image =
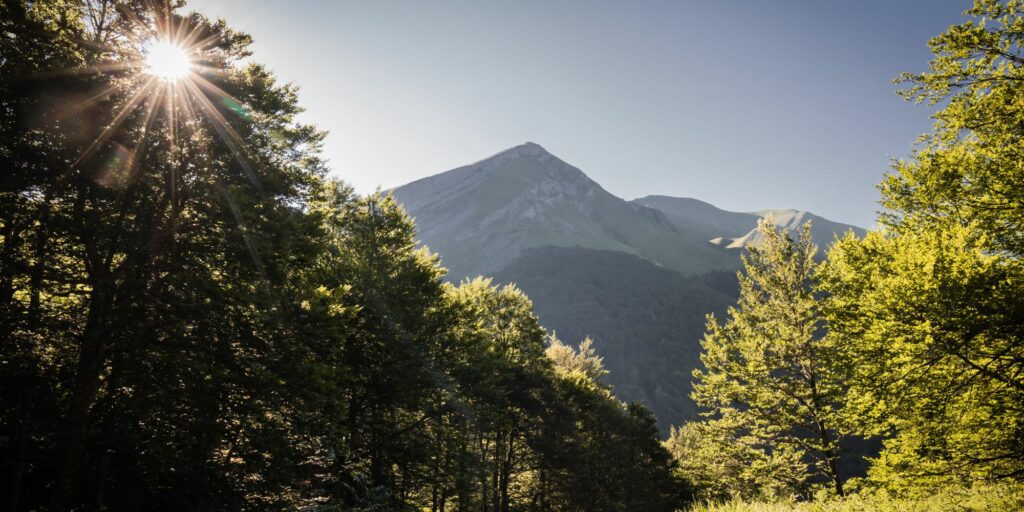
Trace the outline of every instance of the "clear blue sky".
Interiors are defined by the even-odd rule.
[[[905,157],[917,136],[930,129],[929,108],[902,102],[890,80],[902,71],[923,71],[929,58],[927,40],[961,18],[969,0],[841,1],[816,0],[682,1],[348,1],[195,0],[190,6],[255,36],[254,59],[270,66],[281,79],[299,84],[305,120],[330,131],[325,150],[334,172],[364,192],[391,187],[472,162],[524,141],[536,142],[588,174],[611,192],[628,199],[652,193],[700,198],[727,209],[746,211],[772,207],[807,209],[835,220],[872,226],[877,197],[875,187],[893,157]]]

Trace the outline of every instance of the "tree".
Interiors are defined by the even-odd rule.
[[[90,503],[98,507],[132,508],[156,502],[170,508],[194,507],[237,508],[243,503],[271,506],[288,500],[292,479],[286,469],[297,459],[284,376],[297,374],[281,309],[291,301],[289,279],[319,252],[318,226],[300,208],[324,171],[318,154],[322,133],[296,122],[298,109],[294,87],[277,85],[265,67],[237,64],[248,52],[249,38],[220,22],[178,12],[179,2],[96,1],[4,2],[2,8],[0,154],[9,167],[0,178],[0,304],[2,349],[4,457],[12,469],[4,484],[11,508],[39,508],[48,500],[54,510]],[[153,38],[180,36],[199,66],[182,82],[164,82],[147,74],[139,54]]]
[[[679,475],[693,486],[698,497],[707,501],[726,501],[737,498],[745,500],[784,499],[791,497],[795,489],[799,489],[806,478],[806,469],[799,459],[799,453],[768,452],[752,439],[742,439],[737,443],[737,431],[746,427],[737,421],[732,423],[721,421],[693,421],[673,428],[668,439],[663,444],[677,462]]]
[[[548,346],[545,351],[546,356],[551,360],[556,370],[563,376],[578,375],[599,386],[600,379],[609,373],[603,366],[603,358],[597,354],[592,339],[588,337],[583,340],[576,349],[562,342],[554,333],[548,337]]]
[[[964,14],[976,18],[954,26],[931,40],[929,44],[934,55],[928,72],[902,74],[898,82],[908,85],[901,92],[906,98],[931,104],[946,103],[935,115],[935,127],[910,159],[897,162],[894,171],[880,185],[883,206],[891,210],[881,218],[894,233],[939,229],[949,221],[984,232],[991,248],[1019,257],[1024,254],[1024,109],[1019,102],[1024,86],[1024,5],[1017,1],[977,0]]]
[[[331,436],[324,439],[332,455],[322,472],[336,475],[339,483],[355,490],[337,497],[348,506],[366,505],[367,500],[383,501],[392,507],[404,506],[418,498],[414,494],[427,484],[430,462],[430,427],[445,414],[447,403],[453,399],[445,371],[450,364],[448,348],[444,346],[452,318],[446,306],[438,257],[416,247],[414,223],[390,195],[376,193],[361,198],[341,182],[327,181],[311,204],[310,213],[322,219],[329,241],[306,286],[320,291],[326,311],[349,312],[334,329],[307,329],[308,340],[317,340],[328,349],[332,359],[321,358],[324,378],[329,381],[328,408],[315,413],[313,419],[325,423]]]
[[[812,286],[815,247],[810,240],[810,225],[805,225],[794,242],[785,231],[779,233],[770,217],[757,226],[763,242],[744,257],[744,271],[739,275],[740,295],[737,306],[730,309],[724,325],[709,315],[707,334],[702,342],[704,370],[694,370],[695,383],[693,397],[698,404],[709,409],[707,427],[694,427],[715,434],[711,439],[735,444],[753,460],[760,460],[761,475],[742,477],[748,481],[776,480],[773,488],[788,488],[789,492],[806,494],[809,482],[827,480],[837,495],[843,496],[843,478],[838,468],[840,438],[848,433],[839,408],[844,391],[841,375],[833,369],[835,346],[822,332],[817,300]],[[734,450],[719,452],[725,455]]]
[[[541,454],[541,477],[536,484],[538,498],[532,502],[537,510],[592,510],[625,511],[636,510],[659,511],[676,510],[692,496],[688,484],[675,474],[675,461],[661,444],[653,415],[643,405],[622,403],[612,393],[611,387],[599,381],[607,372],[590,339],[585,337],[576,350],[551,334],[546,354],[554,365],[558,408],[546,415],[545,429],[534,443]]]
[[[883,228],[861,240],[847,238],[834,246],[821,273],[829,329],[849,367],[850,406],[870,430],[891,436],[870,474],[875,481],[898,491],[931,488],[942,483],[1024,477],[1024,432],[1021,428],[1024,396],[1024,308],[1021,303],[1024,247],[1024,168],[1021,163],[1024,152],[1024,108],[1018,99],[1024,96],[1024,58],[1020,47],[1024,31],[1024,5],[1016,1],[977,0],[965,14],[974,18],[949,29],[929,42],[934,55],[928,72],[903,74],[904,96],[922,102],[945,105],[935,114],[935,129],[909,159],[897,162],[882,184]]]
[[[1024,349],[1022,345],[1024,309],[1021,260],[988,251],[989,240],[979,239],[977,231],[955,225],[932,231],[894,236],[881,232],[871,232],[865,240],[844,239],[834,247],[821,274],[823,288],[829,292],[827,313],[830,331],[850,372],[850,407],[875,434],[891,435],[884,453],[871,469],[871,478],[896,490],[981,479],[1018,478],[1024,471],[1020,421],[1024,414]]]
[[[538,428],[539,412],[542,408],[541,393],[549,381],[550,367],[544,356],[544,332],[533,313],[529,299],[514,286],[496,287],[487,278],[465,282],[449,291],[451,299],[463,312],[465,325],[460,331],[466,342],[479,348],[476,372],[464,374],[471,381],[465,389],[470,390],[469,402],[476,404],[473,413],[475,420],[474,444],[478,447],[479,462],[477,476],[480,507],[484,510],[508,512],[518,499],[525,499],[525,477],[534,457],[528,446],[528,439]]]

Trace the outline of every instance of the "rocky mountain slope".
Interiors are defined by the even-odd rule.
[[[632,254],[687,275],[699,274],[720,268],[724,251],[704,241],[695,242],[682,236],[662,212],[639,203],[631,203],[609,193],[578,169],[564,162],[531,142],[507,150],[482,161],[410,183],[394,190],[394,195],[416,219],[421,241],[440,255],[453,278],[494,273],[526,249],[550,246],[609,250]]]

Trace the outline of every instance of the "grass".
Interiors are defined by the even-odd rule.
[[[970,489],[960,488],[945,489],[917,498],[896,498],[883,493],[866,493],[850,496],[844,499],[833,499],[810,503],[771,503],[745,502],[738,500],[721,503],[698,504],[690,508],[687,512],[860,512],[867,511],[890,512],[984,512],[1020,511],[1024,509],[1024,486],[1017,484],[976,486]]]

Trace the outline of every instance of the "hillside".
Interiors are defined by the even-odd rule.
[[[620,399],[646,403],[656,411],[660,428],[666,432],[670,426],[696,417],[696,405],[689,399],[691,372],[699,365],[700,341],[703,332],[705,315],[711,311],[720,316],[735,299],[735,275],[725,272],[713,272],[697,277],[686,277],[627,253],[576,248],[546,247],[528,250],[494,275],[496,281],[517,283],[532,300],[541,322],[564,340],[575,343],[587,336],[593,337],[611,373],[605,378]]]

